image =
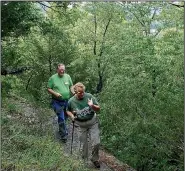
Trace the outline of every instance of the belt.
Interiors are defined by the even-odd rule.
[[[85,122],[91,120],[93,118],[87,119],[82,120],[77,118],[75,120],[79,122]]]
[[[61,102],[68,102],[68,100],[65,100],[52,98],[52,100],[55,100]]]

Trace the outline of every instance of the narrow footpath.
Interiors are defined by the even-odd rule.
[[[101,171],[135,171],[134,169],[130,167],[126,164],[124,164],[118,160],[113,156],[105,151],[106,150],[101,149],[100,152],[100,165],[101,165],[100,169],[96,169],[92,163],[89,159],[90,157],[90,153],[87,161],[84,161],[87,167],[91,169],[92,169],[92,171],[100,170]],[[74,127],[73,140],[73,144],[72,141],[72,127],[73,129],[72,123],[69,123],[68,126],[68,139],[66,144],[61,143],[64,145],[64,152],[67,156],[74,155],[76,157],[74,158],[81,159],[81,149],[82,147],[79,141],[79,137],[80,133],[79,130],[80,128],[76,126]],[[59,140],[58,129],[57,121],[57,117],[53,117],[52,121],[54,133],[56,140],[60,142]],[[89,148],[91,148],[90,141],[89,142]],[[71,146],[72,148],[72,154],[71,153]]]

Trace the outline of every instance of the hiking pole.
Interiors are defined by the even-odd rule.
[[[73,141],[74,129],[74,123],[75,121],[73,119],[72,124],[72,133],[71,146],[71,154],[72,156],[72,151]]]

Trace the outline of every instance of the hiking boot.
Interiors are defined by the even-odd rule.
[[[100,168],[100,163],[98,161],[94,161],[93,163],[96,168]]]
[[[62,143],[66,143],[67,142],[67,138],[62,138],[61,141]]]
[[[58,127],[59,125],[59,133],[61,137],[68,135],[67,134],[67,132],[64,122],[60,122],[62,123],[59,123]]]
[[[66,143],[67,141],[67,135],[60,137],[60,141],[63,143]]]

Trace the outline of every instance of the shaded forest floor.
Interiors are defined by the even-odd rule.
[[[43,108],[40,108],[40,109],[36,106],[28,103],[25,99],[20,98],[17,100],[13,99],[9,99],[9,109],[10,115],[9,113],[5,116],[9,119],[14,119],[14,117],[20,117],[19,115],[13,115],[14,112],[21,113],[21,117],[23,119],[29,124],[38,123],[38,128],[42,127],[44,131],[45,129],[46,131],[47,127],[52,127],[54,137],[54,141],[58,141],[63,147],[64,151],[61,152],[66,156],[70,157],[71,155],[75,158],[81,160],[81,146],[78,139],[79,135],[79,127],[74,127],[73,143],[72,143],[71,142],[72,134],[72,124],[70,120],[70,118],[68,122],[68,140],[66,144],[61,143],[59,140],[58,131],[57,118],[52,110],[47,110]],[[101,166],[100,171],[134,171],[134,169],[133,169],[126,164],[124,164],[118,160],[112,155],[107,152],[101,148],[100,153],[100,162]],[[93,171],[98,170],[96,169],[95,169],[92,163],[88,160],[89,161],[84,161],[86,167]],[[5,110],[2,105],[2,111],[4,111]],[[71,145],[72,144],[72,154],[71,153]],[[44,115],[48,115],[45,118]],[[91,147],[89,143],[89,148]]]

